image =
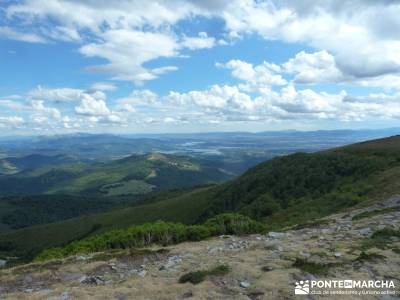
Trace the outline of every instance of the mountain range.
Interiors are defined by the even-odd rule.
[[[96,214],[84,216],[54,223],[33,226],[0,234],[0,249],[4,255],[13,255],[27,259],[49,247],[60,246],[117,228],[127,228],[133,225],[160,220],[190,224],[199,224],[212,217],[224,213],[240,213],[262,222],[268,230],[273,230],[302,225],[328,215],[378,202],[400,191],[398,179],[400,174],[400,136],[370,141],[313,153],[297,153],[272,159],[250,169],[241,176],[221,184],[152,194],[127,206]],[[186,160],[173,162],[181,165],[175,167],[181,172],[194,171],[195,165]],[[171,164],[164,161],[166,156],[158,154],[147,156],[145,165],[152,165],[153,162]],[[123,168],[132,158],[116,162]]]

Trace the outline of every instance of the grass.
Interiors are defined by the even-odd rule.
[[[198,284],[202,282],[209,276],[223,276],[229,273],[230,271],[230,267],[226,265],[220,265],[208,270],[202,270],[190,272],[183,275],[179,278],[179,283],[185,283],[189,282],[193,284]]]
[[[393,242],[393,238],[400,238],[400,230],[386,229],[375,231],[371,237],[363,241],[361,248],[365,250],[372,248],[385,249]]]
[[[322,264],[305,260],[306,259],[297,258],[296,259],[292,266],[301,270],[308,273],[316,275],[327,275],[330,269],[331,268],[337,264]]]
[[[387,258],[386,257],[377,253],[367,253],[363,251],[364,252],[361,252],[359,256],[354,260],[357,261],[367,261],[381,259]]]
[[[109,184],[101,187],[100,192],[105,194],[108,196],[114,196],[132,194],[132,195],[137,194],[144,194],[149,193],[156,187],[143,181],[137,180],[131,180],[125,182]]]
[[[333,222],[334,222],[334,220],[328,219],[320,219],[313,221],[309,221],[299,224],[298,224],[291,228],[290,229],[294,230],[298,230],[306,228],[310,228],[319,227],[324,225],[328,225]]]
[[[400,254],[400,248],[396,247],[391,249],[394,253],[399,254]]]
[[[117,258],[118,257],[138,257],[150,255],[154,254],[156,255],[161,254],[165,254],[169,252],[169,250],[162,248],[155,250],[144,248],[146,249],[139,249],[117,250],[112,250],[107,252],[103,252],[98,254],[93,255],[89,260],[93,262],[94,261],[106,261]]]
[[[369,218],[378,215],[393,212],[400,210],[400,206],[395,206],[393,207],[389,207],[387,208],[370,211],[368,211],[355,215],[352,219],[353,221],[360,220],[365,218]]]

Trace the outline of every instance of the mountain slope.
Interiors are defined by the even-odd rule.
[[[336,293],[322,298],[333,299],[398,299],[395,294],[399,285],[400,243],[398,237],[400,233],[400,197],[395,197],[384,202],[348,213],[337,214],[325,219],[325,223],[278,233],[248,235],[244,236],[226,235],[196,242],[182,243],[166,247],[156,246],[146,250],[124,249],[72,256],[66,259],[26,265],[0,271],[0,291],[3,291],[5,299],[41,299],[45,298],[58,299],[112,299],[124,297],[128,299],[161,299],[186,299],[303,299],[294,295],[295,282],[303,279],[322,280],[349,278],[370,281],[393,281],[396,288],[375,289],[381,293],[366,295],[357,295],[352,298],[337,294],[337,288],[331,289]],[[203,270],[212,270],[221,265],[225,266],[224,271],[204,277],[188,276],[200,273],[188,273]],[[374,212],[375,216],[353,220],[358,216]],[[198,283],[184,282],[183,278],[193,278],[192,282]],[[354,292],[365,292],[365,289],[351,289]],[[343,294],[350,289],[344,289]],[[311,290],[319,291],[316,287]]]
[[[84,164],[74,164],[55,167],[46,167],[30,170],[13,175],[0,176],[0,190],[2,194],[72,194],[106,196],[115,196],[145,194],[154,190],[161,190],[213,183],[229,179],[231,176],[219,169],[206,162],[185,157],[153,153],[149,155],[135,155],[125,158],[104,163]]]
[[[238,212],[265,221],[269,228],[280,228],[302,223],[343,210],[346,210],[369,203],[400,192],[400,136],[363,143],[313,154],[305,154],[301,153],[273,159],[250,170],[240,177],[227,183],[186,192],[165,195],[149,200],[140,205],[58,223],[33,227],[15,231],[0,237],[0,248],[7,252],[6,247],[10,242],[14,243],[13,249],[22,253],[29,249],[32,253],[46,247],[63,244],[75,239],[114,228],[123,228],[131,225],[159,219],[189,223],[195,223],[222,212]],[[31,236],[41,236],[40,245],[32,240]],[[63,236],[58,235],[62,232]]]

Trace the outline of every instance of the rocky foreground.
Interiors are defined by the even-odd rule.
[[[400,224],[400,197],[393,197],[384,203],[331,216],[313,223],[304,224],[283,232],[271,232],[266,235],[236,236],[223,236],[204,241],[184,243],[164,248],[139,251],[123,251],[111,253],[100,253],[95,255],[71,257],[63,261],[54,261],[42,264],[33,264],[2,270],[0,274],[0,299],[46,299],[57,300],[80,299],[281,299],[303,298],[308,299],[318,299],[323,297],[331,299],[400,299],[392,295],[352,295],[324,296],[314,295],[294,296],[295,282],[300,280],[331,279],[394,280],[398,293],[400,284],[400,239],[398,235],[389,235],[394,232],[399,232]],[[212,269],[220,265],[229,266],[230,271],[223,275],[207,275],[205,280],[197,284],[179,282],[180,277],[189,272]],[[385,236],[379,238],[379,232]]]

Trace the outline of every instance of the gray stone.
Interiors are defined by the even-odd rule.
[[[308,258],[312,255],[311,254],[307,252],[300,251],[299,254],[301,256]]]
[[[268,235],[268,237],[275,238],[281,238],[285,236],[285,233],[279,232],[269,232]]]
[[[167,261],[164,265],[163,267],[166,269],[168,269],[174,267],[179,264],[182,260],[179,256],[176,255],[174,256],[169,257]]]
[[[147,273],[147,271],[145,270],[141,270],[143,271],[138,272],[138,275],[141,277],[145,277]]]
[[[367,236],[371,234],[372,234],[372,230],[368,227],[364,228],[358,230],[359,234],[363,236]]]
[[[84,284],[93,285],[102,285],[104,284],[104,280],[101,277],[97,276],[83,276],[85,277],[81,278],[80,283]]]
[[[241,281],[239,285],[241,286],[239,287],[246,288],[250,287],[250,283],[249,283],[245,281]]]
[[[89,256],[82,255],[78,256],[76,258],[77,261],[86,261],[93,258],[93,256]]]
[[[382,230],[386,228],[386,225],[378,225],[377,228],[377,230]]]
[[[0,268],[6,267],[5,266],[7,262],[8,261],[4,260],[0,259]]]

